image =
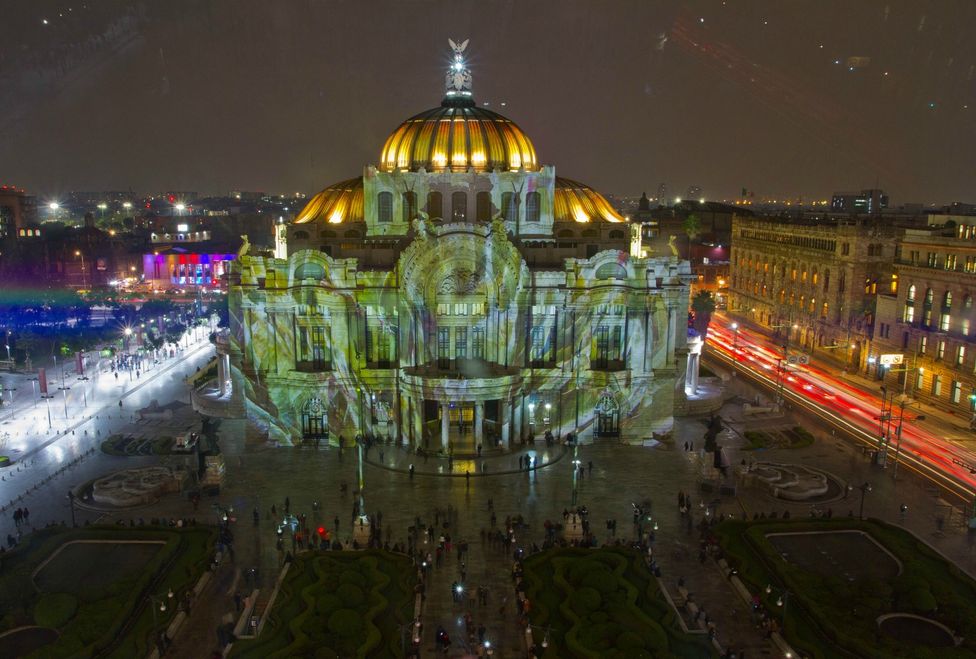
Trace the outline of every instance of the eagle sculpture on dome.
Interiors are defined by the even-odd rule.
[[[471,74],[464,63],[464,58],[463,54],[470,40],[466,39],[459,44],[452,39],[448,39],[449,44],[453,52],[453,63],[446,76],[446,88],[448,93],[465,93],[470,94],[472,87],[472,79]]]

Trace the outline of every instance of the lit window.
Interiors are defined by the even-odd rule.
[[[962,345],[957,347],[956,356],[956,365],[963,365],[965,360],[966,347]]]

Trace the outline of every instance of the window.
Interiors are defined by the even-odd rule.
[[[846,289],[846,276],[844,272],[841,272],[839,276],[838,289],[838,293],[843,293]]]
[[[940,360],[944,359],[946,347],[946,340],[939,340],[937,344],[937,354],[936,359]]]
[[[467,196],[465,192],[458,191],[453,193],[452,194],[452,221],[457,222],[462,222],[466,221],[467,213]]]
[[[955,403],[959,403],[961,400],[961,392],[962,386],[959,381],[953,381],[951,389],[951,402]]]
[[[934,294],[932,288],[927,288],[923,304],[923,324],[926,326],[931,326],[932,320],[932,306]]]
[[[453,313],[457,316],[468,316],[468,303],[455,303]]]
[[[957,263],[957,255],[953,254],[946,254],[944,266],[946,270],[955,270]]]
[[[296,369],[305,372],[313,372],[331,369],[331,353],[327,341],[327,329],[323,326],[300,325],[298,328]]]
[[[491,219],[491,199],[490,192],[486,191],[481,191],[476,194],[476,221],[481,222],[489,222]]]
[[[485,332],[484,328],[478,327],[472,329],[472,358],[477,359],[484,359],[485,339]]]
[[[927,265],[930,267],[937,267],[938,261],[938,254],[931,252],[927,252]]]
[[[390,223],[393,219],[393,197],[391,192],[380,192],[378,196],[378,222],[385,223]]]
[[[950,291],[946,291],[943,298],[941,311],[939,329],[944,332],[949,330],[950,324],[950,318],[952,299],[952,295]]]
[[[502,195],[502,211],[503,219],[507,222],[514,222],[517,220],[518,212],[518,196],[513,192],[504,192]]]
[[[898,290],[898,274],[893,273],[890,280],[889,287],[889,294],[897,294]]]
[[[468,328],[464,327],[457,327],[455,330],[455,358],[458,360],[462,360],[467,358],[467,338]]]
[[[410,223],[417,215],[417,201],[416,194],[412,191],[403,192],[402,203],[403,223]]]
[[[846,242],[845,242],[841,244],[842,250],[842,255],[846,255],[845,256],[850,254],[850,244]]]
[[[928,337],[924,335],[919,338],[918,351],[922,355],[926,354],[927,350],[927,343]]]
[[[450,328],[438,328],[437,334],[438,358],[438,369],[450,369]]]
[[[304,231],[297,231],[293,233],[293,239],[298,240],[309,240],[309,234]]]
[[[528,192],[526,196],[526,222],[539,222],[541,218],[541,196],[538,191]]]
[[[932,395],[937,397],[941,395],[942,376],[934,373],[932,380],[932,384],[931,391]]]
[[[814,269],[812,273],[811,284],[813,285],[817,285],[819,281],[819,275],[816,269]]]
[[[436,191],[432,191],[428,193],[427,204],[427,212],[430,218],[435,219],[443,218],[443,201],[442,194]]]
[[[963,365],[965,361],[966,348],[963,344],[957,347],[956,354],[956,359],[955,361],[956,365]]]
[[[924,387],[924,372],[920,371],[916,374],[915,389],[917,391],[922,391]]]

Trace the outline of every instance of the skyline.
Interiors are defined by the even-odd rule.
[[[1,178],[46,198],[81,189],[198,190],[206,194],[236,189],[313,192],[361,172],[361,163],[377,163],[384,139],[404,118],[440,103],[445,38],[469,38],[475,100],[515,121],[535,141],[541,163],[557,163],[559,175],[589,181],[597,190],[618,196],[653,195],[664,181],[673,197],[698,184],[708,199],[735,199],[745,187],[758,197],[827,198],[834,192],[881,186],[892,196],[892,204],[970,201],[973,142],[973,47],[963,39],[964,20],[936,1],[907,8],[875,3],[794,3],[788,7],[758,3],[614,3],[612,12],[588,3],[453,3],[275,6],[243,1],[230,13],[211,3],[158,7],[119,0],[112,5],[132,17],[87,53],[63,58],[57,75],[45,64],[28,65],[7,47],[0,70],[13,94],[0,113],[0,162],[9,163]],[[53,12],[68,3],[43,2],[15,11],[14,29],[33,53],[57,27]],[[350,28],[338,38],[327,38],[338,16]],[[82,27],[96,33],[113,15]]]

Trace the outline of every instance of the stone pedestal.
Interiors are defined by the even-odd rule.
[[[371,527],[368,517],[359,517],[353,524],[353,528],[352,539],[356,542],[360,549],[364,549],[368,547],[370,537]]]

